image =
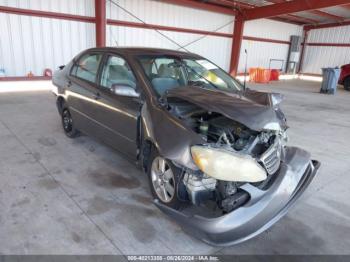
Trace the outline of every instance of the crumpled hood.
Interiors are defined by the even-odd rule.
[[[253,130],[258,131],[265,129],[273,129],[272,127],[279,124],[283,130],[286,126],[284,115],[279,109],[276,109],[276,102],[279,103],[283,98],[282,94],[274,93],[268,93],[255,91],[248,89],[239,93],[220,91],[222,90],[211,90],[198,87],[189,86],[187,87],[180,87],[172,89],[165,95],[168,102],[171,102],[171,98],[177,98],[185,100],[209,111],[219,113],[244,125]]]

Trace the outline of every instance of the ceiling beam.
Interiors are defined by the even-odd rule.
[[[296,20],[306,23],[310,24],[308,23],[314,24],[319,23],[319,21],[314,19],[308,18],[303,17],[291,14],[288,14],[284,16],[294,19],[295,20]]]
[[[297,21],[296,19],[292,18],[284,17],[281,16],[277,17],[269,18],[267,19],[278,21],[278,22],[282,22],[292,24],[303,26],[303,25],[308,24],[304,21],[299,20]]]
[[[330,14],[330,13],[319,10],[311,10],[309,12],[319,16],[329,18],[333,20],[338,21],[340,22],[344,20],[344,17],[341,17],[336,15]],[[287,1],[283,0],[269,0],[267,1],[275,4],[284,3]],[[320,22],[315,20],[314,20],[314,22]]]
[[[236,7],[247,8],[253,8],[257,6],[248,3],[236,1],[224,0],[205,0],[208,2],[215,4],[219,4],[225,6],[236,8]]]
[[[307,24],[311,23],[312,24],[319,23],[319,21],[317,20],[312,19],[290,14],[288,14],[284,16],[286,17],[279,17],[278,20],[284,22],[290,22],[295,23],[300,25],[303,24]],[[207,0],[207,2],[225,5],[226,6],[237,7],[245,9],[257,8],[259,6],[243,2],[226,0]],[[276,1],[280,1],[284,2],[284,0],[274,0]],[[268,2],[273,2],[271,1],[270,1]]]
[[[273,18],[273,19],[278,21],[296,24],[298,25],[311,24],[319,23],[319,21],[294,15],[289,14],[282,17],[283,16],[279,17]],[[208,0],[206,1],[215,4],[221,4],[224,6],[229,6],[235,8],[250,9],[259,7],[259,6],[243,2],[226,0]]]
[[[294,1],[285,2],[272,5],[268,5],[252,9],[248,9],[244,11],[244,15],[246,20],[252,20],[256,19],[273,17],[298,12],[315,10],[339,5],[344,5],[349,3],[349,0],[292,0]]]
[[[4,6],[0,6],[0,13],[6,13],[20,15],[39,17],[50,18],[58,19],[75,21],[91,23],[95,23],[95,17],[76,15],[69,14],[65,13],[60,13],[47,11],[35,10],[19,8]]]
[[[233,9],[229,8],[222,7],[210,4],[200,2],[191,0],[160,0],[163,2],[172,4],[182,6],[190,7],[196,9],[200,9],[213,12],[225,14],[230,15],[235,15],[235,11]]]
[[[312,13],[316,15],[328,18],[339,22],[344,21],[344,19],[346,18],[335,15],[331,14],[330,13],[318,10],[313,10],[309,12]]]
[[[350,10],[350,4],[346,4],[348,5],[342,5],[341,7],[345,9]]]
[[[328,23],[313,25],[308,25],[304,27],[305,30],[320,29],[325,28],[329,28],[343,26],[350,25],[350,20],[346,21],[344,21],[340,23],[336,22],[338,23]]]

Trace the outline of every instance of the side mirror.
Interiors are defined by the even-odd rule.
[[[121,96],[130,97],[139,98],[140,96],[140,94],[132,87],[128,85],[124,84],[113,84],[111,88],[112,92],[117,95]]]

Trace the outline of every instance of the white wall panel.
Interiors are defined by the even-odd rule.
[[[107,31],[107,42],[109,46],[135,46],[165,48],[179,50],[178,46],[159,34],[155,30],[135,28],[114,26],[108,26]],[[205,57],[212,61],[224,69],[229,70],[230,53],[232,41],[230,38],[226,38],[213,36],[207,36],[185,48],[189,51],[196,53]],[[201,37],[201,35],[175,32],[161,31],[161,32],[175,41],[182,46],[187,44]]]
[[[350,47],[320,46],[307,46],[305,50],[304,62],[302,68],[302,72],[306,73],[321,74],[322,72],[321,68],[328,67],[335,67],[350,63]],[[350,43],[350,26],[342,26],[338,27],[320,29],[312,30],[309,33],[308,43]]]
[[[212,31],[224,26],[217,32],[232,33],[234,21],[234,17],[226,15],[164,3],[160,1],[144,0],[113,0],[118,4],[146,23],[176,27]],[[187,50],[201,55],[211,60],[227,71],[229,66],[232,40],[230,38],[210,36],[203,37],[203,35],[175,32],[160,31],[175,41],[182,46],[194,42],[186,47]],[[156,47],[172,49],[178,49],[179,47],[153,30],[142,29],[116,26],[108,26],[107,33],[107,43],[111,46],[137,46]],[[140,21],[120,8],[107,1],[107,16],[112,19],[125,21],[140,22]]]
[[[269,68],[270,59],[280,59],[284,60],[284,67],[286,64],[287,57],[288,55],[289,45],[285,44],[253,41],[249,40],[243,40],[241,50],[238,72],[243,74],[244,70],[246,56],[243,50],[247,49],[248,55],[248,68],[253,67],[258,67]],[[297,25],[280,22],[267,19],[260,19],[246,22],[244,28],[244,36],[248,36],[262,38],[285,41],[290,41],[290,35],[302,35],[302,27]]]
[[[240,58],[238,70],[239,73],[243,73],[244,71],[246,55],[245,56],[244,50],[247,49],[248,55],[248,59],[247,63],[248,69],[256,67],[269,68],[270,59],[280,59],[284,60],[284,68],[285,68],[287,56],[288,56],[289,45],[264,42],[251,41],[247,40],[243,40],[240,54]]]
[[[217,32],[232,33],[234,16],[227,15],[176,5],[174,5],[154,0],[112,0],[116,3],[147,23],[154,24],[177,27],[212,31],[224,25],[229,24]],[[141,22],[109,1],[107,1],[107,14],[108,18],[119,20],[137,22]]]
[[[311,30],[309,33],[308,42],[313,43],[311,42],[318,43],[350,43],[350,26],[338,26],[340,27],[336,27],[328,28]]]
[[[303,62],[302,72],[305,73],[322,74],[322,68],[329,67],[339,67],[345,64],[350,64],[350,47],[337,47],[311,46],[307,46],[305,50],[304,63]]]
[[[57,66],[68,63],[74,55],[85,49],[95,45],[95,29],[94,24],[35,17],[23,16],[0,13],[0,67],[5,69],[6,76],[26,76],[30,70],[36,75],[41,76],[45,67],[54,70]]]
[[[20,16],[0,13],[0,68],[5,68],[7,76],[22,76],[31,71],[36,75],[41,75],[45,67],[53,69],[60,65],[66,63],[78,52],[95,45],[95,33],[94,24],[35,17]],[[174,5],[152,0],[113,0],[147,23],[161,25],[211,31],[225,25],[219,32],[232,33],[234,17],[226,15]],[[185,45],[193,41],[187,48],[191,52],[197,53],[211,60],[228,71],[230,61],[232,40],[230,38],[174,32],[161,31],[181,45]],[[153,30],[118,26],[107,26],[107,44],[111,46],[142,46],[178,49],[176,45]],[[94,16],[94,0],[0,0],[0,5],[31,9],[90,16]],[[289,45],[249,41],[244,40],[242,46],[242,53],[238,71],[243,72],[245,57],[243,53],[246,48],[249,52],[249,67],[268,67],[269,59],[286,59]],[[246,22],[245,26],[244,35],[279,40],[290,41],[290,35],[301,35],[301,27],[285,23],[264,19]],[[127,21],[140,22],[129,14],[107,1],[107,17],[113,19]]]
[[[90,16],[94,16],[94,0],[0,0],[0,5],[5,6],[20,8],[27,9],[31,9],[44,11],[59,12],[63,13],[81,15]]]
[[[263,38],[276,39],[274,40],[290,41],[290,35],[297,35],[302,36],[302,27],[298,25],[291,24],[272,20],[266,19],[260,19],[256,20],[249,21],[245,23],[244,32],[244,36],[251,36]]]

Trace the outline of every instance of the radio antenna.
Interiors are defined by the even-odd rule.
[[[246,88],[246,83],[247,71],[247,67],[248,53],[246,48],[244,51],[246,56],[245,59],[245,64],[244,79],[244,91]]]

